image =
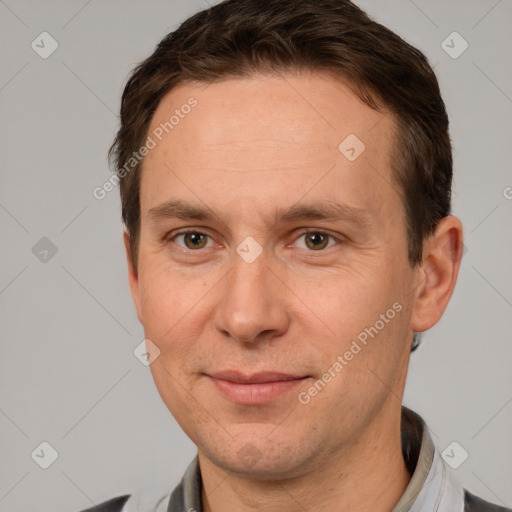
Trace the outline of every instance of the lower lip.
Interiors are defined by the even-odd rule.
[[[262,404],[270,402],[286,392],[291,391],[304,381],[304,379],[296,379],[292,380],[271,382],[247,384],[241,383],[237,383],[225,380],[210,377],[217,388],[219,390],[230,399],[235,402],[241,404]]]

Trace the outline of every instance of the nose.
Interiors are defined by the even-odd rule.
[[[222,295],[216,307],[215,316],[215,328],[223,334],[238,342],[252,344],[270,340],[285,333],[289,327],[290,317],[287,305],[286,289],[281,280],[276,276],[276,272],[269,267],[267,258],[264,253],[254,261],[249,264],[235,253],[233,267],[227,275],[221,290]]]

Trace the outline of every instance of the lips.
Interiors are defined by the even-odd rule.
[[[274,382],[280,382],[303,379],[303,376],[297,376],[276,372],[262,372],[250,375],[245,375],[237,371],[222,371],[209,374],[210,377],[234,383],[249,384],[256,384]]]
[[[273,401],[283,394],[291,391],[302,383],[308,377],[282,373],[280,372],[263,372],[247,375],[237,371],[222,371],[209,374],[207,376],[222,395],[235,403],[249,405],[263,404]]]

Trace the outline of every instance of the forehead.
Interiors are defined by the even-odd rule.
[[[307,194],[311,200],[317,195],[329,200],[358,203],[357,207],[373,209],[375,214],[380,213],[376,200],[381,203],[386,199],[397,202],[398,195],[391,178],[391,150],[394,134],[394,121],[389,113],[375,111],[361,101],[349,86],[329,75],[320,73],[311,74],[275,76],[256,75],[251,77],[216,81],[211,84],[185,83],[179,85],[165,96],[155,112],[148,133],[156,144],[144,161],[141,191],[142,212],[169,199],[169,195],[183,193],[190,196],[190,184],[194,185],[196,199],[209,199],[208,206],[215,207],[229,204],[230,200],[244,198],[259,204],[275,202],[295,202]],[[216,194],[223,199],[216,206]]]

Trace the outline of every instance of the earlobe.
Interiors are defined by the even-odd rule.
[[[139,285],[138,270],[135,266],[133,256],[131,252],[130,239],[130,235],[127,229],[125,229],[123,234],[123,238],[128,269],[128,277],[131,294],[133,299],[139,321],[143,324],[141,309],[140,304]]]
[[[416,332],[423,332],[429,329],[439,321],[446,308],[454,290],[462,257],[463,239],[463,231],[461,222],[457,217],[449,216],[440,221],[433,235],[424,242],[423,260],[418,268],[418,277],[411,319],[411,329]]]

